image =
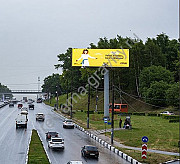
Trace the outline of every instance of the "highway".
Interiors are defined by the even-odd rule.
[[[103,147],[85,134],[77,129],[63,129],[62,124],[63,120],[58,116],[51,111],[51,107],[41,103],[34,103],[36,109],[32,110],[29,110],[28,119],[28,125],[27,129],[20,128],[16,130],[15,125],[15,119],[17,115],[20,111],[17,106],[9,108],[8,105],[0,109],[0,142],[1,148],[0,159],[0,163],[5,164],[24,164],[26,159],[26,154],[30,137],[31,131],[32,129],[36,129],[39,133],[47,152],[52,164],[65,164],[71,160],[82,160],[86,164],[130,164],[127,161],[119,157],[115,154],[107,149]],[[65,149],[61,151],[54,151],[48,148],[46,139],[44,134],[48,131],[57,131],[61,137],[65,139]],[[87,145],[96,145],[99,149],[100,153],[99,160],[91,158],[86,159],[82,157],[80,151],[82,146]],[[45,113],[45,122],[36,121],[35,116],[37,112]],[[28,104],[24,104],[24,106],[28,106]]]

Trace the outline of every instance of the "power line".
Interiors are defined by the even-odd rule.
[[[135,98],[129,94],[121,90],[119,90],[120,89],[116,86],[115,86],[118,90],[123,93],[132,98],[138,101],[147,105],[154,106],[154,107],[163,108],[164,110],[165,107],[158,106],[148,103],[145,102],[141,100]]]

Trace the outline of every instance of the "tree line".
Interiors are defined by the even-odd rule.
[[[3,96],[1,93],[9,93],[11,94],[6,94],[5,96],[11,98],[12,98],[11,90],[6,86],[1,84],[0,82],[0,100],[1,98],[2,100]]]
[[[112,68],[114,71],[114,84],[117,89],[116,94],[123,94],[123,92],[134,95],[144,101],[151,104],[159,106],[173,106],[177,107],[179,102],[179,77],[180,55],[179,50],[180,44],[178,40],[174,39],[170,39],[165,33],[161,33],[154,38],[147,38],[145,42],[139,39],[133,39],[128,37],[124,37],[117,35],[117,37],[112,39],[100,38],[97,44],[92,43],[86,48],[93,49],[129,49],[129,58],[130,66],[127,68]],[[42,87],[44,92],[51,93],[51,95],[55,96],[57,91],[59,95],[72,91],[72,89],[75,93],[80,86],[86,86],[88,80],[88,76],[91,76],[98,68],[88,68],[72,67],[71,62],[72,48],[68,48],[65,53],[62,53],[57,56],[59,63],[55,65],[56,69],[62,68],[63,72],[62,74],[53,74],[45,78]],[[100,85],[99,84],[98,90],[103,90],[103,79],[99,81]],[[112,71],[110,71],[110,78],[112,75]],[[99,74],[100,77],[103,76]]]

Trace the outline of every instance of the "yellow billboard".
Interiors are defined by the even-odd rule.
[[[72,66],[91,67],[99,67],[103,66],[110,67],[129,67],[129,49],[73,49],[72,52]]]

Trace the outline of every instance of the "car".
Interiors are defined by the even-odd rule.
[[[36,121],[44,121],[45,119],[45,115],[42,113],[37,113],[36,116]]]
[[[38,98],[37,101],[37,103],[42,103],[42,98]]]
[[[28,113],[28,108],[26,107],[22,107],[21,110],[21,114],[23,114],[27,115]]]
[[[81,161],[70,161],[66,164],[83,164],[83,162]]]
[[[64,139],[60,137],[51,137],[50,141],[48,141],[48,148],[54,149],[55,150],[64,149]]]
[[[9,107],[14,107],[14,103],[10,102],[12,103],[9,103]]]
[[[23,104],[22,103],[18,103],[18,107],[20,110],[23,106]]]
[[[161,112],[160,114],[171,115],[176,115],[172,112],[168,111],[163,111],[165,112]]]
[[[29,109],[33,109],[34,111],[34,104],[30,104],[28,105]]]
[[[46,134],[45,132],[46,136],[46,140],[52,139],[50,138],[52,137],[58,137],[58,132],[52,131],[48,131]]]
[[[4,104],[8,104],[9,102],[10,101],[6,100],[5,99]]]
[[[27,121],[28,123],[27,115],[18,114],[17,118],[15,119],[16,121],[16,130],[18,127],[22,127],[27,128]]]
[[[32,99],[28,99],[27,104],[32,104],[33,102],[33,100]]]
[[[81,151],[81,155],[84,157],[93,157],[98,158],[99,156],[99,152],[97,147],[96,146],[88,145],[84,145],[86,146],[82,147]]]
[[[63,128],[74,128],[74,124],[72,120],[70,119],[65,119],[63,122]]]

